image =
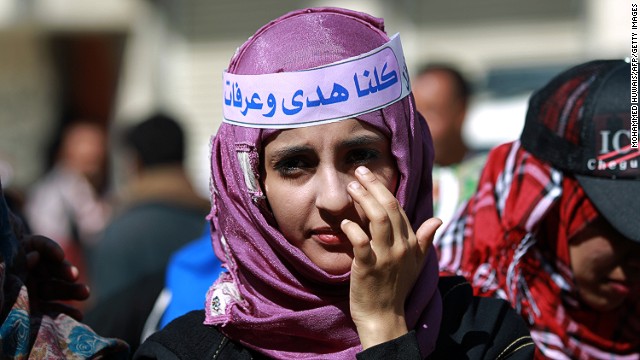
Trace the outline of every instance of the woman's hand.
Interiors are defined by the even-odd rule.
[[[52,312],[62,312],[80,321],[82,317],[81,311],[68,305],[61,303],[61,301],[74,300],[80,301],[85,300],[89,297],[89,290],[86,285],[77,283],[79,273],[77,268],[65,260],[64,250],[54,241],[46,237],[37,235],[25,235],[22,240],[27,260],[27,268],[28,274],[26,283],[31,301],[32,309],[43,313]]]
[[[357,180],[349,184],[348,191],[353,200],[360,205],[369,221],[369,228],[367,232],[354,222],[345,219],[341,225],[342,231],[349,237],[354,249],[354,258],[351,271],[350,296],[350,311],[364,349],[394,339],[407,333],[404,309],[405,301],[423,267],[425,259],[437,229],[443,223],[438,219],[433,218],[424,222],[415,234],[404,211],[395,197],[369,170],[361,166],[356,171]]]

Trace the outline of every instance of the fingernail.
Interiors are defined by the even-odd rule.
[[[364,166],[359,166],[356,170],[357,173],[361,175],[365,175],[369,173],[370,172],[369,169]]]
[[[360,183],[356,181],[353,181],[348,184],[348,185],[351,189],[356,190],[357,190],[361,187]]]
[[[75,278],[79,275],[79,271],[77,267],[75,266],[71,266],[71,272],[73,277]]]
[[[351,221],[347,219],[343,219],[341,223],[341,226],[343,226],[349,223]]]

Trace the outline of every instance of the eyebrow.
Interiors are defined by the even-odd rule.
[[[386,140],[386,138],[380,135],[368,135],[362,135],[347,139],[339,143],[338,147],[342,149],[357,148],[355,147],[374,145]],[[291,146],[287,146],[283,148],[275,150],[271,155],[271,159],[276,161],[282,159],[315,151],[313,147],[305,145],[293,145]]]
[[[313,150],[310,146],[302,145],[296,145],[292,146],[288,146],[274,151],[271,155],[271,160],[277,160],[287,158],[293,156],[299,155],[305,153],[307,153]]]
[[[385,141],[386,139],[385,137],[375,134],[377,135],[362,135],[351,138],[344,141],[339,144],[339,148],[349,148],[376,144]]]

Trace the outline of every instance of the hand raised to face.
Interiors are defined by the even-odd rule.
[[[404,310],[405,300],[422,269],[436,230],[443,223],[438,219],[430,219],[424,222],[415,234],[405,213],[394,195],[365,166],[356,168],[355,175],[357,180],[348,184],[348,191],[353,200],[360,205],[369,221],[369,229],[364,229],[354,221],[344,220],[341,226],[354,247],[354,257],[351,270],[350,303],[351,315],[359,334],[363,349],[399,337],[407,332]]]
[[[348,219],[364,226],[368,223],[366,216],[359,206],[353,202],[346,186],[356,179],[354,173],[359,166],[366,166],[379,180],[380,184],[393,191],[397,188],[398,174],[394,158],[391,152],[389,139],[377,129],[356,119],[351,119],[328,124],[285,130],[273,136],[265,146],[264,155],[264,187],[268,202],[278,224],[279,229],[287,240],[297,247],[316,265],[329,274],[339,275],[348,273],[351,269],[353,246],[343,233],[340,224],[343,219]]]

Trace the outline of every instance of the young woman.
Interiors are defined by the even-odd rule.
[[[213,284],[206,297],[205,310],[188,313],[148,339],[136,352],[136,358],[278,358],[339,359],[366,358],[529,358],[532,353],[532,344],[523,323],[504,302],[471,297],[471,288],[458,278],[438,282],[437,260],[430,244],[440,221],[432,217],[431,172],[433,153],[429,130],[415,109],[399,38],[386,36],[381,19],[345,9],[324,8],[293,11],[265,25],[237,51],[224,75],[224,121],[212,143],[212,240],[215,251],[228,271]]]
[[[631,115],[631,67],[622,60],[600,60],[578,65],[558,75],[531,97],[524,129],[520,140],[499,146],[491,151],[481,177],[477,192],[445,232],[437,244],[442,269],[468,277],[478,295],[499,297],[509,301],[528,323],[539,351],[537,359],[640,359],[640,229],[638,219],[640,204],[637,200],[640,189],[639,150],[631,148],[629,127]]]

